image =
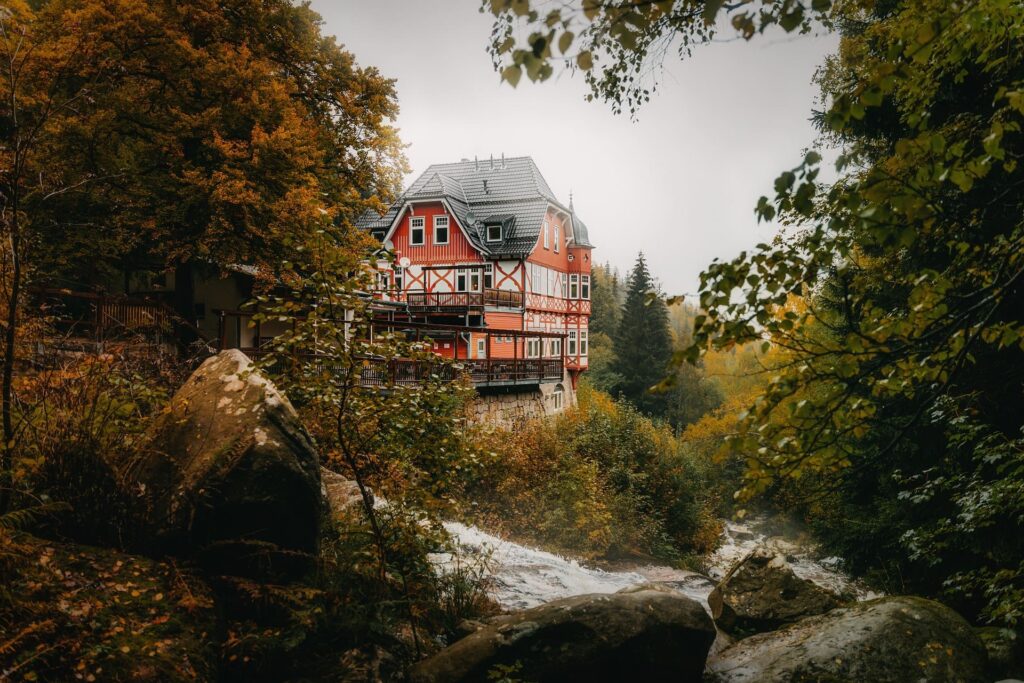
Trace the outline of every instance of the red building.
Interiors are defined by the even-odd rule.
[[[531,158],[519,157],[431,165],[382,216],[370,212],[356,223],[379,239],[395,256],[395,265],[380,264],[379,297],[398,303],[404,319],[434,329],[435,350],[442,355],[508,367],[510,363],[558,359],[562,376],[541,372],[539,383],[569,380],[572,386],[587,366],[590,301],[591,250],[587,230],[570,203],[566,206],[556,198]]]

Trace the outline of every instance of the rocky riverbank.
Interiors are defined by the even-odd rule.
[[[910,596],[873,596],[802,546],[740,525],[727,525],[723,546],[711,559],[708,575],[655,566],[608,572],[501,540],[471,526],[448,525],[464,550],[489,564],[492,596],[507,613],[457,625],[462,636],[445,647],[399,632],[365,637],[358,592],[325,578],[323,545],[332,521],[360,513],[352,483],[320,470],[318,455],[287,399],[254,372],[241,354],[224,353],[201,366],[152,425],[138,460],[120,464],[120,478],[136,501],[148,535],[135,554],[19,535],[3,537],[4,589],[19,594],[29,611],[0,613],[4,647],[11,650],[37,642],[36,653],[0,673],[0,680],[48,680],[35,672],[77,672],[84,681],[288,680],[411,681],[419,682],[620,680],[732,683],[759,681],[993,681],[1024,675],[1019,634],[1003,629],[976,629],[942,604]],[[331,562],[359,562],[335,543]],[[434,564],[443,573],[453,559],[436,554]],[[154,539],[162,539],[170,553],[152,553]],[[435,653],[411,666],[421,652]]]

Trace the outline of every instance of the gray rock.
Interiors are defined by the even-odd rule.
[[[783,557],[765,549],[758,549],[736,564],[709,595],[708,602],[717,625],[732,634],[751,634],[772,630],[805,617],[824,613],[841,605],[840,597],[808,580],[796,576]]]
[[[274,386],[251,366],[249,359],[238,350],[227,350],[203,363],[174,395],[167,409],[153,421],[137,459],[128,466],[125,479],[130,490],[142,500],[152,547],[183,555],[214,547],[221,560],[233,554],[253,556],[259,549],[316,553],[323,507],[318,456],[292,405]],[[222,552],[236,545],[236,551]]]
[[[348,479],[341,475],[325,468],[321,468],[321,479],[326,503],[333,518],[339,518],[344,517],[354,509],[362,510],[363,500],[356,481]]]
[[[489,672],[505,671],[514,679],[539,683],[573,681],[603,682],[620,681],[700,681],[708,650],[715,637],[714,625],[701,604],[678,594],[648,590],[627,593],[574,596],[503,617],[498,623],[485,626],[412,668],[411,679],[414,683],[464,683],[488,680]]]
[[[920,598],[886,597],[837,609],[826,614],[805,619],[775,632],[759,634],[739,641],[709,659],[705,679],[706,683],[761,683],[803,681],[902,683],[909,681],[958,681],[966,683],[986,681],[987,656],[981,641],[964,619],[940,603]]]

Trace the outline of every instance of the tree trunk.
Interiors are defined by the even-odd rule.
[[[190,260],[178,264],[175,269],[174,307],[177,314],[186,324],[178,324],[174,325],[177,341],[184,350],[199,339],[195,329],[196,320],[195,315],[195,294],[194,269]]]
[[[6,481],[8,473],[12,472],[14,431],[13,424],[13,374],[16,357],[16,337],[18,321],[18,309],[20,301],[21,274],[18,203],[15,200],[12,215],[10,237],[10,245],[12,264],[12,279],[6,321],[2,377],[2,411],[3,443],[0,449],[0,515],[7,511],[10,503],[10,491],[12,482]]]

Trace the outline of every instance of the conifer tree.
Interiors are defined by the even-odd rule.
[[[626,298],[615,339],[615,356],[614,369],[620,380],[615,392],[633,403],[639,410],[652,415],[663,415],[666,402],[664,396],[648,391],[664,378],[667,366],[672,354],[672,343],[669,329],[667,308],[662,298],[650,295],[657,289],[649,271],[644,257],[641,252],[628,278]]]

